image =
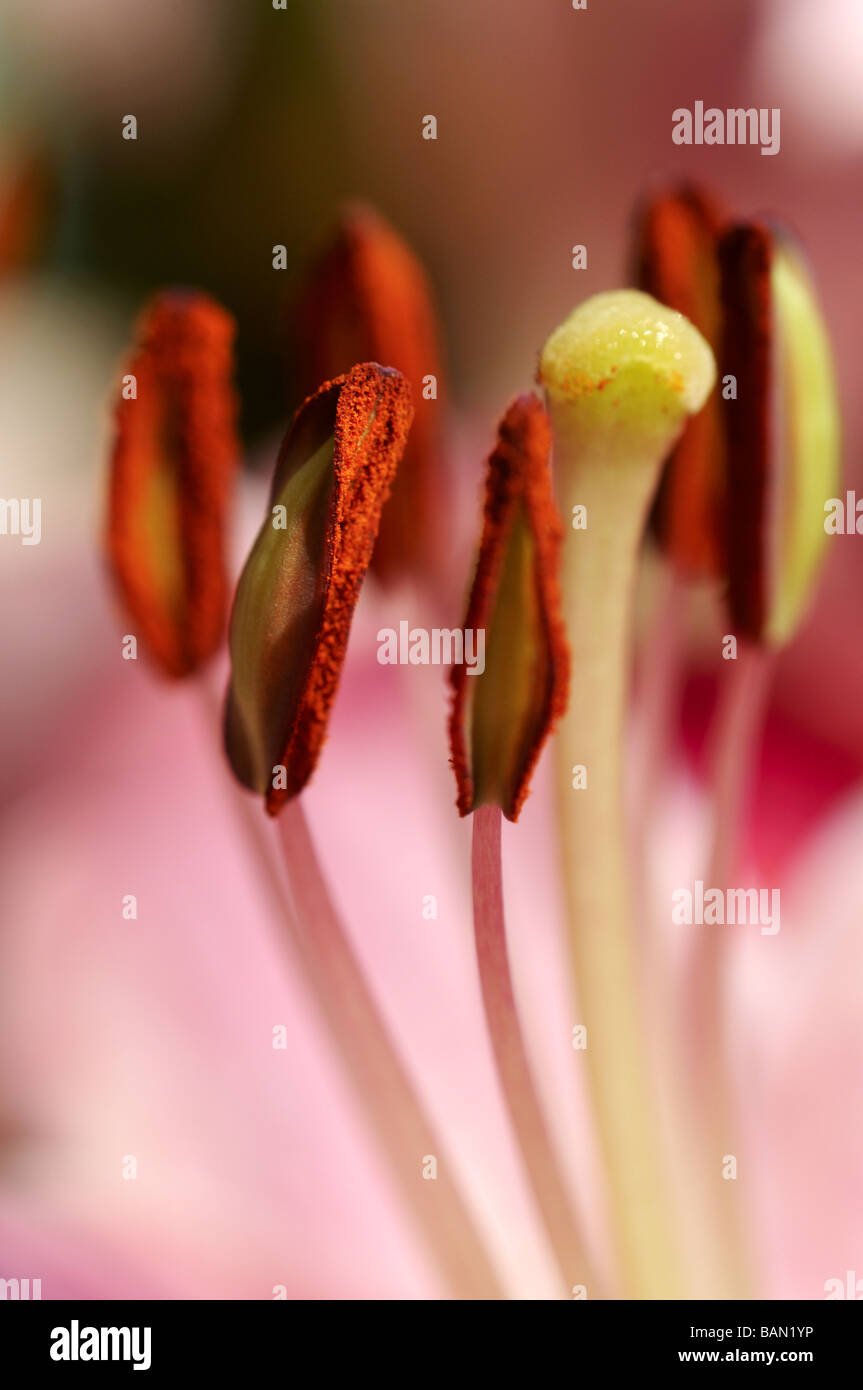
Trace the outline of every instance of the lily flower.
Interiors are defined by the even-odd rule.
[[[113,1253],[123,1251],[118,1286],[174,1296],[495,1298],[702,1295],[718,1278],[698,1262],[708,1217],[692,1220],[675,1179],[676,1131],[668,1130],[651,1042],[658,1010],[679,982],[667,959],[661,1002],[644,998],[639,919],[669,903],[636,904],[624,770],[632,715],[633,593],[644,531],[665,461],[717,388],[715,352],[696,324],[643,290],[602,293],[576,308],[541,349],[540,379],[547,401],[521,396],[505,415],[489,460],[484,525],[463,624],[485,632],[487,663],[481,675],[454,663],[449,737],[460,812],[474,815],[474,880],[468,888],[444,741],[445,673],[422,665],[395,672],[377,659],[376,633],[399,599],[368,575],[379,517],[409,434],[409,393],[397,363],[361,360],[314,391],[289,428],[233,603],[225,759],[199,682],[157,684],[140,668],[109,673],[64,771],[76,789],[76,816],[41,795],[57,771],[44,752],[1,855],[24,871],[1,876],[11,920],[29,920],[11,947],[18,1002],[0,1024],[22,1058],[6,1106],[17,1118],[6,1166],[18,1213],[0,1213],[20,1260],[39,1253],[51,1278],[43,1296],[111,1290]],[[794,977],[813,956],[809,892],[838,874],[854,882],[858,796],[825,819],[817,843],[800,851],[776,961],[751,948],[729,984],[751,1067],[731,1202],[755,1252],[745,1276],[726,1290],[811,1295],[849,1267],[851,1244],[835,1212],[796,1246],[787,1213],[812,1180],[846,1189],[858,1130],[833,1104],[828,1151],[809,1149],[794,1120],[802,1095],[816,1103],[837,1053],[854,1040],[850,935],[831,921],[822,993],[840,1012],[828,1045],[795,1014]],[[112,456],[118,525],[110,551],[134,623],[165,670],[191,676],[214,651],[225,605],[203,603],[194,519],[213,520],[195,498],[217,496],[224,538],[224,450],[198,452],[196,431],[165,434],[139,387],[149,381],[193,416],[208,368],[207,344],[155,356],[138,355],[139,397],[123,406]],[[655,811],[651,849],[661,846],[661,879],[676,884],[698,861],[715,798],[685,773],[684,737],[676,722],[667,743],[674,802]],[[794,1172],[777,1171],[778,1134],[796,1139]],[[791,282],[790,335],[813,319]],[[105,622],[102,598],[83,586],[86,623]],[[43,853],[57,870],[28,909]],[[715,1177],[713,1140],[688,1160]],[[672,1073],[672,1115],[690,1104]],[[54,1241],[39,1239],[39,1221],[57,1223]],[[740,1090],[727,1066],[715,1086]],[[790,478],[809,477],[796,449]],[[752,847],[763,852],[763,812]],[[138,916],[118,916],[130,894]]]

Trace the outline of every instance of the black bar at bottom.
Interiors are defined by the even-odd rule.
[[[809,1368],[822,1377],[856,1364],[863,1328],[860,1303],[850,1306],[841,1302],[619,1302],[528,1305],[530,1312],[510,1314],[498,1325],[496,1309],[468,1305],[453,1315],[434,1303],[413,1325],[416,1304],[402,1303],[379,1324],[372,1303],[324,1303],[319,1324],[311,1303],[267,1302],[6,1302],[0,1305],[0,1333],[3,1357],[14,1357],[18,1377],[38,1372],[55,1377],[137,1374],[136,1381],[190,1373],[198,1385],[236,1375],[243,1385],[257,1370],[282,1368],[286,1376],[331,1373],[340,1359],[349,1374],[387,1371],[386,1379],[413,1379],[420,1365],[427,1376],[438,1359],[442,1376],[465,1370],[475,1357],[485,1379],[499,1355],[506,1363],[516,1348],[535,1362],[536,1380],[562,1334],[565,1364],[574,1375],[597,1364],[608,1372],[752,1366]],[[456,1343],[448,1333],[448,1317],[455,1315]]]

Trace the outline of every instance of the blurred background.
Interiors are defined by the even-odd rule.
[[[265,0],[0,0],[0,496],[43,498],[43,542],[34,548],[0,536],[0,931],[0,1077],[1,1274],[45,1275],[47,1294],[265,1297],[279,1283],[293,1296],[422,1294],[432,1288],[295,980],[286,996],[253,886],[218,811],[218,753],[192,696],[133,681],[118,659],[120,626],[104,580],[100,551],[109,399],[136,314],[151,291],[167,284],[192,284],[212,292],[237,317],[241,425],[253,497],[298,394],[291,310],[305,270],[347,197],[373,201],[425,260],[437,292],[448,365],[451,459],[465,474],[452,520],[453,546],[476,528],[475,491],[494,422],[514,392],[530,388],[541,342],[579,298],[625,281],[633,206],[653,185],[687,176],[713,187],[739,216],[772,211],[798,233],[811,261],[836,351],[843,405],[847,486],[860,488],[863,400],[858,386],[863,228],[863,6],[848,0],[593,0],[579,13],[565,0],[290,0],[284,11]],[[341,712],[316,795],[340,801],[333,844],[347,855],[341,893],[370,919],[363,949],[400,1026],[419,1008],[425,1022],[413,1062],[433,1093],[453,1102],[464,1170],[481,1147],[508,1152],[499,1115],[477,1132],[487,1056],[459,1071],[472,1025],[451,1028],[416,994],[419,969],[398,935],[399,910],[421,882],[452,883],[452,938],[432,963],[454,1019],[471,1015],[473,985],[452,978],[470,954],[459,914],[464,885],[450,867],[451,799],[443,740],[425,755],[441,811],[414,806],[417,851],[380,886],[363,877],[358,835],[372,857],[387,839],[356,827],[368,769],[353,751],[357,727]],[[759,831],[773,863],[783,865],[858,777],[863,748],[863,644],[860,627],[861,541],[836,538],[812,616],[781,665]],[[695,103],[781,108],[781,154],[769,159],[753,147],[681,148],[671,142],[671,111]],[[815,1297],[835,1262],[854,1258],[820,1198],[804,1222],[813,1242],[833,1240],[818,1256],[789,1238],[781,1211],[764,1221],[783,1237],[769,1276],[771,1292]],[[500,1250],[533,1289],[548,1278],[511,1155],[496,1190],[477,1199],[511,1203]],[[290,1013],[293,1043],[289,1085],[256,1050],[254,1019]],[[824,1100],[823,1143],[852,1156],[837,1117],[849,1094],[837,1081]],[[413,728],[402,744],[387,729],[387,771],[396,784],[421,735]],[[139,936],[124,931],[116,904],[130,891],[143,894]],[[776,1153],[801,1152],[798,1120],[773,1120]],[[121,1180],[122,1157],[148,1152],[138,1184]],[[774,1095],[799,1075],[789,1037]],[[711,696],[696,680],[695,743]],[[860,1206],[844,1167],[832,1193]],[[347,685],[360,699],[371,677],[358,665]],[[369,738],[392,711],[379,707],[361,728]],[[588,246],[588,270],[571,269],[573,244]],[[273,271],[273,245],[287,246],[288,270]],[[121,138],[125,115],[137,117],[137,141]],[[438,118],[437,141],[421,138],[427,114]]]

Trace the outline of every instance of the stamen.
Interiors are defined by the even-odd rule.
[[[794,633],[812,593],[825,546],[824,500],[837,490],[839,477],[839,413],[829,344],[810,279],[796,249],[762,223],[735,226],[723,237],[720,248],[724,319],[723,372],[735,375],[740,397],[724,405],[728,466],[727,563],[731,620],[741,640],[734,663],[722,682],[712,741],[713,843],[704,881],[724,890],[740,867],[742,832],[777,652]],[[693,941],[685,986],[687,1054],[692,1106],[701,1123],[702,1152],[711,1172],[723,1152],[736,1149],[740,1123],[725,1069],[725,1037],[722,1020],[727,958],[726,937],[708,930]],[[734,1184],[711,1184],[724,1286],[739,1295],[747,1286],[749,1256]]]
[[[374,546],[381,513],[410,429],[412,409],[408,384],[399,373],[370,362],[325,385],[300,408],[280,452],[270,497],[270,508],[239,581],[230,627],[232,674],[226,717],[226,749],[236,776],[247,786],[265,796],[267,811],[273,815],[305,786],[316,766],[339,681],[353,613]]]
[[[566,704],[570,660],[560,615],[559,563],[562,531],[552,496],[549,466],[550,430],[547,415],[536,396],[521,396],[510,407],[500,425],[497,446],[489,458],[483,530],[477,567],[463,627],[469,632],[487,631],[485,672],[476,677],[465,664],[455,666],[451,674],[454,697],[450,726],[452,760],[458,786],[458,809],[463,816],[482,804],[499,804],[508,820],[517,820],[539,752]]]
[[[736,631],[753,642],[780,645],[791,637],[811,597],[826,544],[823,505],[838,487],[840,469],[839,408],[829,341],[805,264],[795,246],[759,222],[733,227],[722,239],[720,250],[724,320],[723,374],[732,373],[739,385],[739,399],[725,405],[728,458],[727,560],[730,610]]]
[[[382,517],[371,568],[384,581],[391,584],[410,575],[433,576],[440,573],[444,545],[441,428],[444,388],[437,319],[432,290],[425,270],[407,243],[369,205],[355,204],[345,209],[334,241],[309,276],[299,309],[299,358],[307,393],[320,382],[349,371],[356,362],[376,361],[398,369],[410,382],[415,408],[414,422],[403,460]]]
[[[233,320],[217,303],[197,291],[171,291],[160,294],[144,312],[138,328],[138,345],[125,367],[121,392],[116,406],[109,495],[108,548],[112,571],[146,648],[165,673],[179,678],[193,672],[215,653],[224,635],[228,596],[226,549],[228,514],[239,451],[235,431],[236,403],[232,382]]]
[[[594,1291],[583,1240],[537,1093],[517,1011],[507,949],[501,865],[501,813],[515,821],[527,795],[531,773],[552,726],[566,706],[569,660],[560,614],[559,572],[561,527],[551,494],[549,421],[539,400],[533,395],[519,397],[505,414],[488,466],[483,529],[477,567],[465,619],[465,631],[486,633],[483,674],[469,674],[466,664],[454,666],[450,677],[454,692],[449,736],[462,816],[474,811],[472,864],[475,943],[484,1009],[500,1082],[521,1154],[568,1296],[574,1288]]]

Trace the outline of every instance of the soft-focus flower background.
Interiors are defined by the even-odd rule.
[[[577,299],[625,280],[630,210],[645,187],[682,174],[712,184],[742,216],[770,209],[799,232],[811,259],[836,349],[843,403],[847,486],[861,486],[862,403],[858,388],[863,228],[863,11],[855,0],[592,0],[584,13],[559,0],[292,0],[284,13],[265,1],[1,0],[0,215],[21,233],[19,255],[0,244],[0,496],[43,499],[42,544],[0,536],[0,1277],[42,1277],[44,1297],[273,1297],[423,1297],[438,1292],[295,970],[234,827],[218,736],[200,690],[169,688],[120,654],[124,625],[105,583],[100,547],[109,395],[134,317],[146,294],[165,283],[199,284],[237,314],[247,482],[236,534],[238,559],[254,528],[276,441],[297,401],[289,309],[303,270],[346,196],[373,200],[426,260],[438,291],[449,364],[452,567],[467,580],[481,465],[496,418],[513,392],[530,386],[541,341]],[[779,667],[749,841],[753,860],[784,894],[781,936],[735,942],[731,1026],[749,1124],[746,1191],[766,1295],[822,1297],[825,1281],[863,1267],[861,973],[863,686],[863,551],[858,537],[835,537],[813,614]],[[327,752],[307,800],[336,891],[385,1013],[449,1144],[513,1294],[546,1297],[554,1281],[504,1122],[481,1020],[470,933],[467,837],[454,812],[440,671],[378,667],[373,633],[409,611],[369,589],[360,608]],[[582,1097],[575,1095],[548,788],[542,775],[521,825],[506,837],[508,908],[518,992],[554,1130],[572,1155],[575,1187],[592,1229],[599,1228],[599,1198]],[[687,883],[704,839],[703,740],[715,680],[715,618],[699,607],[674,774],[656,796],[656,880]],[[751,148],[682,149],[671,144],[671,111],[700,99],[713,106],[781,107],[782,152],[772,159]],[[571,270],[572,244],[588,245],[589,270]],[[287,245],[289,271],[272,270],[273,244]],[[437,115],[439,140],[420,138],[424,115]],[[123,921],[121,899],[137,894],[138,921]],[[127,113],[138,117],[137,142],[120,138]],[[438,897],[438,920],[422,918],[423,895]],[[24,212],[8,212],[10,191],[25,187]],[[272,1049],[275,1024],[287,1026],[288,1049]],[[137,1157],[138,1179],[123,1180],[125,1155]]]

